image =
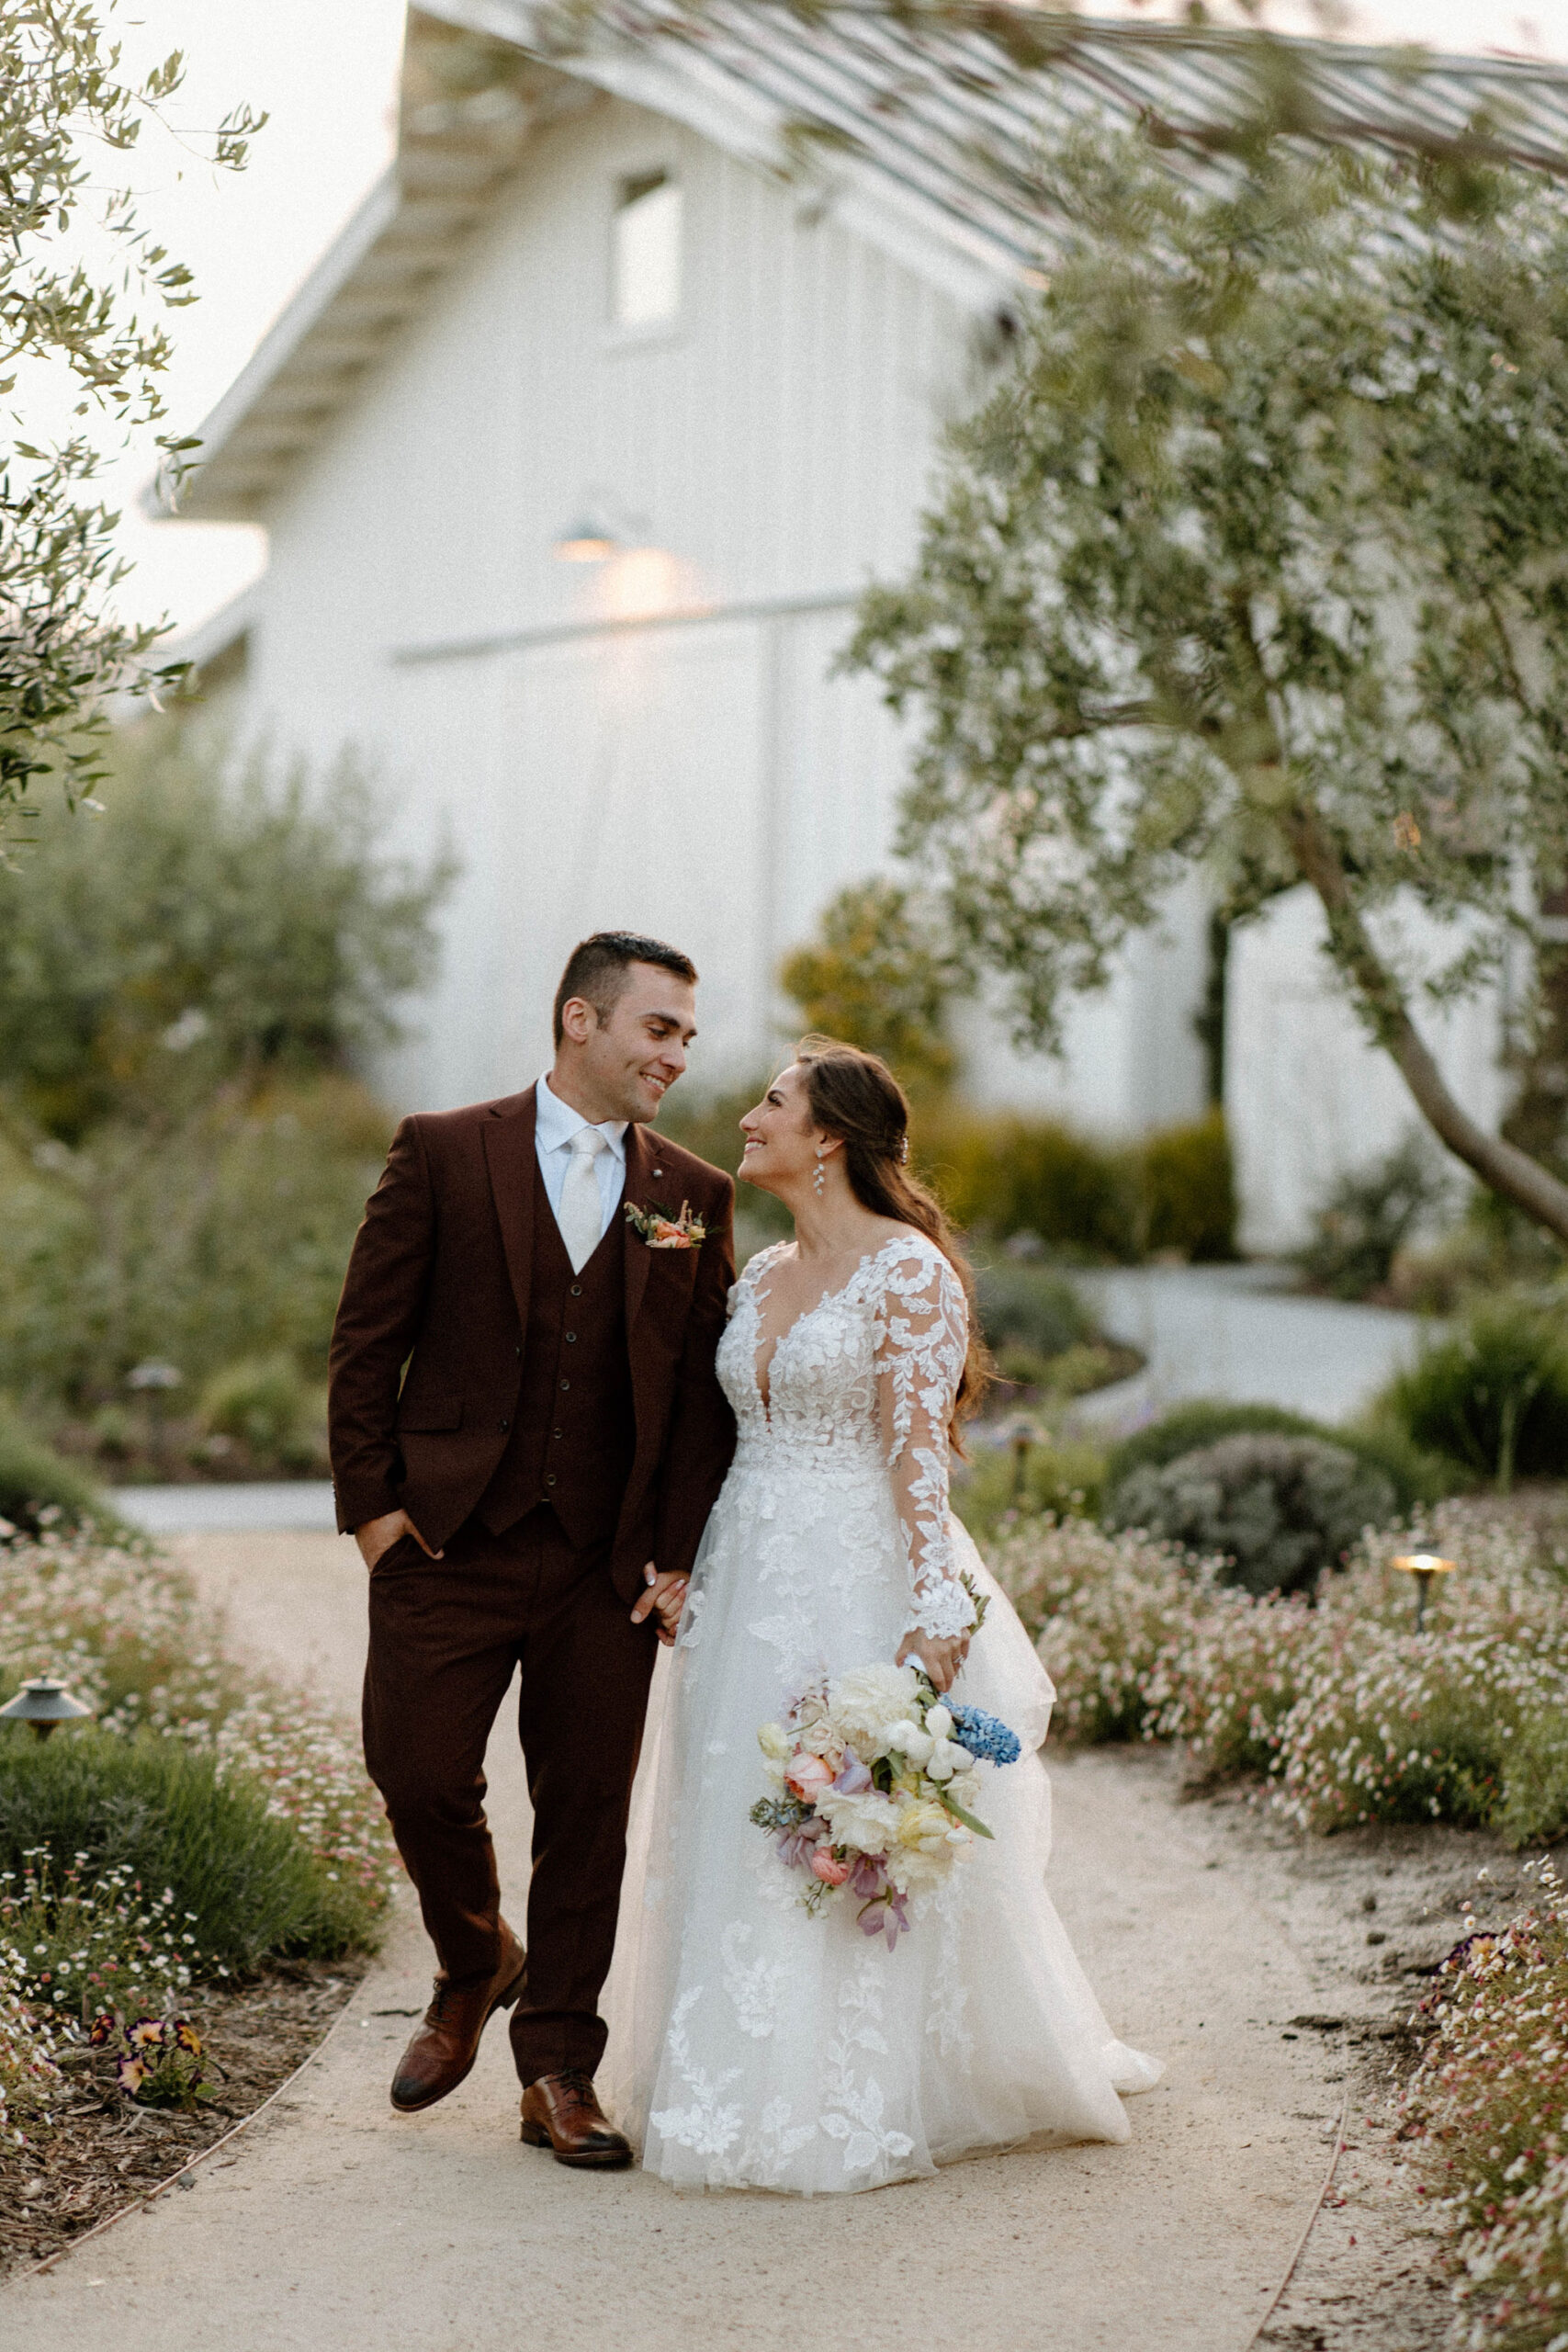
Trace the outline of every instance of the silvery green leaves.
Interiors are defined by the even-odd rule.
[[[160,382],[171,353],[166,329],[135,311],[139,300],[160,311],[191,301],[190,275],[143,230],[124,178],[142,128],[180,88],[184,62],[176,51],[139,83],[122,78],[119,49],[90,0],[0,0],[0,393],[31,393],[41,379],[64,374],[77,417],[107,418],[118,429],[158,423],[163,413]],[[73,802],[100,780],[105,697],[116,688],[152,694],[177,680],[178,668],[151,669],[144,659],[161,630],[126,626],[104,610],[120,574],[111,538],[117,519],[87,492],[100,456],[88,426],[53,447],[11,437],[0,501],[0,854],[16,833],[33,779],[52,773]],[[223,168],[243,168],[248,140],[263,119],[240,107],[213,133],[211,159]],[[76,257],[71,232],[84,205],[115,241],[116,266],[92,269]],[[192,444],[170,434],[159,438],[166,472],[176,478]]]
[[[1449,1147],[1551,1229],[1568,1236],[1568,1187],[1481,1128],[1448,1093],[1418,1032],[1422,1006],[1479,987],[1568,873],[1568,208],[1550,183],[1494,172],[1463,201],[1410,166],[1266,142],[1222,174],[1178,174],[1145,141],[1095,128],[1043,160],[1041,184],[1060,239],[1049,287],[1028,299],[1012,366],[980,412],[953,431],[913,578],[867,596],[850,659],[880,673],[890,703],[920,727],[901,839],[944,897],[971,967],[1003,976],[1021,1037],[1054,1046],[1068,994],[1103,984],[1129,934],[1152,923],[1173,884],[1198,866],[1231,919],[1304,880],[1323,902],[1329,952],[1347,993]],[[1435,919],[1436,959],[1401,939],[1401,908]]]

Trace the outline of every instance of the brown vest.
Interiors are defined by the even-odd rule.
[[[534,1250],[521,1383],[507,1448],[474,1513],[492,1533],[500,1533],[541,1502],[550,1504],[571,1544],[583,1548],[614,1535],[634,1457],[636,1431],[626,1323],[626,1221],[619,1205],[594,1254],[574,1276],[535,1155],[531,1154],[534,1188]]]

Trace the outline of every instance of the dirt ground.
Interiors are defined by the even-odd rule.
[[[335,1964],[303,1962],[275,1967],[233,1991],[207,1986],[191,1998],[191,2014],[213,2066],[212,2095],[190,2113],[139,2107],[116,2084],[113,2052],[73,2051],[65,2059],[65,2083],[48,2124],[31,2125],[25,2146],[0,2142],[0,2274],[35,2266],[146,2197],[255,2111],[315,2050],[363,1978],[367,1962],[357,1960]]]

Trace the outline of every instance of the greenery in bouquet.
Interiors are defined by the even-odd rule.
[[[975,1809],[980,1799],[982,1761],[1003,1764],[1017,1760],[1021,1746],[1010,1729],[983,1711],[942,1699],[919,1668],[881,1664],[852,1671],[801,1695],[783,1723],[768,1723],[758,1733],[767,1775],[776,1793],[752,1806],[750,1820],[774,1837],[781,1861],[807,1874],[801,1902],[814,1914],[840,1894],[856,1900],[863,1933],[885,1936],[890,1950],[908,1928],[909,1898],[935,1892],[976,1838],[991,1836]]]

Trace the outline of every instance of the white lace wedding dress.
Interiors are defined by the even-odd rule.
[[[1150,2087],[1162,2068],[1113,2039],[1046,1894],[1050,1788],[1038,1755],[1055,1693],[1020,1623],[948,1509],[947,1424],[965,1351],[965,1309],[960,1284],[933,1244],[896,1238],[785,1332],[773,1353],[765,1407],[757,1376],[761,1301],[776,1250],[755,1257],[736,1286],[717,1369],[739,1421],[739,1450],[700,1547],[677,1645],[659,1679],[633,1808],[620,1931],[606,2001],[611,2040],[598,2081],[607,2108],[640,2148],[645,2167],[679,2187],[748,2187],[805,2193],[857,2190],[930,2173],[939,2162],[1044,2133],[1066,2140],[1123,2141],[1129,2131],[1117,2093]],[[911,1900],[911,1928],[892,1950],[863,1933],[847,1895],[814,1917],[799,1903],[801,1883],[747,1815],[769,1792],[756,1735],[815,1679],[893,1658],[908,1629],[951,1635],[972,1620],[962,1570],[991,1597],[954,1696],[998,1714],[1024,1743],[1021,1761],[983,1768],[982,1812],[995,1838],[969,1848],[939,1892]]]

